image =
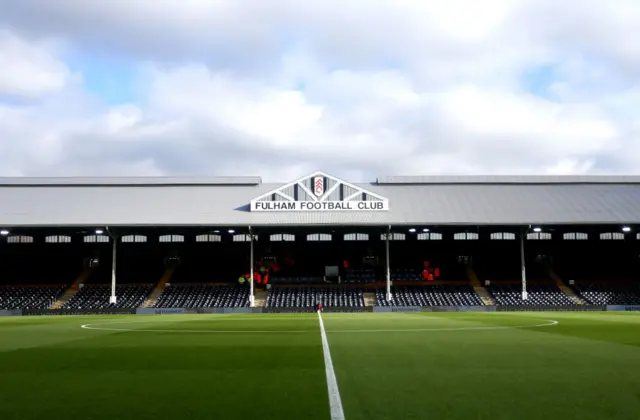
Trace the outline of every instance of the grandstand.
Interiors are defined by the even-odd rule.
[[[43,286],[0,286],[0,309],[6,310],[17,309],[44,309],[48,308],[54,304],[64,291],[64,286],[53,286],[45,285]]]
[[[268,294],[265,307],[270,308],[313,308],[315,304],[320,303],[327,307],[352,308],[364,308],[364,299],[362,291],[355,289],[319,288],[283,288],[275,288]]]
[[[100,309],[117,307],[124,308],[136,308],[140,307],[152,290],[153,285],[142,285],[126,284],[126,285],[116,285],[116,294],[119,298],[117,303],[110,302],[111,290],[110,286],[104,285],[87,285],[81,288],[66,302],[61,305],[61,309]]]
[[[639,271],[640,177],[379,177],[375,183],[353,184],[320,171],[285,184],[266,184],[256,177],[186,178],[1,178],[0,195],[4,204],[0,210],[0,260],[5,268],[0,275],[0,309],[67,311],[152,308],[179,308],[189,309],[226,308],[305,309],[320,301],[329,309],[365,310],[369,308],[439,307],[554,307],[640,304]],[[274,267],[267,284],[238,281],[264,266]]]
[[[160,296],[153,306],[157,308],[208,308],[225,307],[230,308],[245,307],[249,306],[249,289],[235,286],[231,287],[225,287],[197,284],[188,284],[182,285],[178,284],[176,285],[169,285]]]
[[[0,352],[0,418],[34,420],[53,416],[104,419],[135,418],[314,419],[323,420],[455,418],[528,419],[637,419],[639,355],[640,295],[639,267],[640,177],[382,177],[370,184],[353,184],[320,172],[283,184],[263,184],[259,178],[214,178],[0,179]],[[344,415],[335,409],[338,395]],[[319,302],[325,311],[315,313]]]
[[[482,306],[483,304],[480,298],[470,285],[450,285],[446,286],[416,287],[412,286],[399,287],[394,290],[392,300],[387,300],[384,290],[378,289],[376,292],[376,301],[378,305],[383,306],[419,307],[464,306]]]

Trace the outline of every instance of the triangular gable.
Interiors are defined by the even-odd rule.
[[[251,211],[385,211],[389,208],[387,199],[377,194],[323,172],[318,171],[281,186],[252,200],[250,205]]]

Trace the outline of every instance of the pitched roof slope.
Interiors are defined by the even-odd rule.
[[[259,183],[259,178],[233,180],[229,182],[182,181],[178,182],[143,182],[121,183],[108,180],[91,182],[8,182],[0,179],[0,226],[38,226],[197,225],[214,226],[315,225],[371,225],[514,224],[640,224],[640,180],[621,177],[609,180],[581,179],[563,182],[559,176],[553,181],[527,179],[478,182],[476,178],[449,180],[431,180],[422,177],[416,179],[374,184],[353,184],[389,200],[389,212],[249,212],[250,201],[284,184]]]

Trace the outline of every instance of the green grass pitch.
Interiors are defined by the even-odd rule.
[[[120,419],[259,419],[330,420],[329,398],[318,314],[250,315],[209,315],[9,317],[0,318],[0,420],[81,419],[85,420]],[[322,314],[346,420],[473,419],[594,419],[640,419],[640,314],[636,313],[462,313]]]

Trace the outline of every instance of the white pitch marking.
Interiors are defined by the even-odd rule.
[[[267,333],[308,333],[312,331],[304,330],[202,330],[158,329],[137,329],[96,327],[96,325],[126,324],[151,322],[147,320],[140,320],[136,321],[118,321],[103,323],[96,323],[84,324],[79,327],[90,330],[129,332],[158,332],[181,333],[242,333],[249,334],[258,333],[262,334]],[[451,328],[434,328],[412,329],[376,329],[342,330],[334,330],[329,332],[334,333],[373,333],[382,332],[386,333],[399,332],[415,332],[462,331],[485,330],[523,329],[528,328],[537,328],[557,325],[559,322],[555,320],[549,320],[549,323],[544,324],[509,326],[463,327]]]
[[[109,328],[93,327],[94,324],[83,324],[80,328],[92,330],[108,331],[131,332],[152,332],[175,333],[232,333],[257,334],[258,333],[307,333],[310,331],[300,330],[188,330],[166,329],[136,329],[114,328]]]
[[[560,322],[553,320],[549,320],[549,323],[532,325],[506,326],[469,327],[445,328],[406,329],[371,329],[349,330],[332,330],[331,333],[353,333],[392,332],[418,332],[441,331],[462,331],[485,330],[519,329],[544,327],[556,325]]]
[[[230,316],[223,319],[226,321],[252,321],[256,320],[279,321],[302,320],[306,320],[310,321],[314,318],[306,317],[266,317],[260,315],[253,317],[240,317]],[[189,321],[208,321],[209,319],[202,318],[204,319],[192,319]]]
[[[322,317],[320,311],[318,311],[318,318],[320,326],[321,336],[323,349],[325,368],[329,399],[330,406],[331,420],[344,420],[345,418],[340,395],[338,387],[337,380],[334,370],[333,364],[330,353],[330,350]]]

